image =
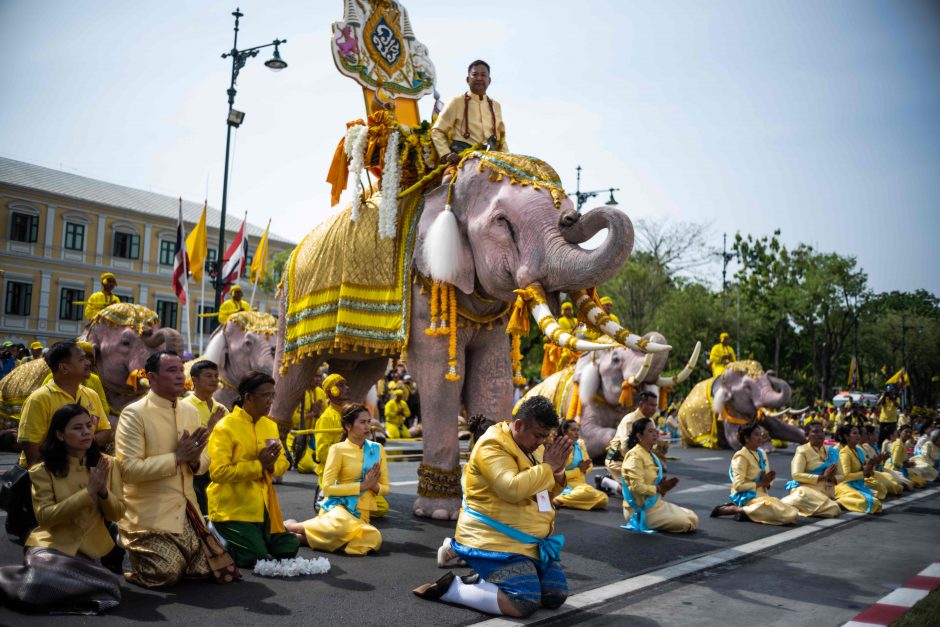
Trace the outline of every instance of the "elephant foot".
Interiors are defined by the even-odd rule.
[[[459,498],[438,498],[419,496],[416,500],[413,507],[413,512],[415,516],[423,518],[429,518],[437,520],[456,520],[459,514],[461,502]]]

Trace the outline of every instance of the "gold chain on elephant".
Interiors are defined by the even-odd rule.
[[[460,484],[461,468],[459,464],[454,470],[444,470],[421,463],[418,469],[418,495],[431,498],[452,498],[461,496],[461,488]]]

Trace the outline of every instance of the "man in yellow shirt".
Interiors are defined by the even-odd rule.
[[[210,460],[205,450],[209,430],[201,425],[198,413],[192,405],[178,401],[185,387],[185,374],[182,360],[175,352],[163,350],[152,354],[144,365],[151,389],[143,398],[125,407],[121,414],[116,435],[116,457],[121,466],[127,512],[119,524],[121,544],[128,552],[132,570],[124,575],[129,582],[150,588],[173,585],[183,578],[206,578],[212,573],[204,547],[187,513],[187,506],[198,508],[192,476],[207,472]]]
[[[528,617],[540,607],[556,610],[568,596],[568,584],[560,564],[560,554],[563,536],[552,536],[556,513],[551,501],[567,486],[565,466],[574,445],[564,434],[543,447],[549,433],[559,425],[558,416],[548,399],[537,395],[521,404],[512,422],[502,422],[490,427],[474,446],[463,473],[462,484],[465,501],[458,519],[455,537],[446,551],[463,559],[477,574],[469,578],[456,577],[450,572],[433,584],[425,584],[414,591],[419,597],[461,605],[487,613],[515,617]]]
[[[322,375],[318,370],[314,375],[308,388],[305,392],[300,404],[292,416],[292,429],[301,432],[297,433],[292,432],[288,433],[285,439],[286,450],[290,451],[293,456],[296,469],[300,474],[310,474],[315,472],[315,445],[314,428],[328,403],[327,395],[320,386],[322,382]]]
[[[201,360],[193,364],[190,369],[190,376],[193,386],[193,393],[183,398],[180,402],[188,404],[195,408],[199,416],[201,426],[206,427],[210,435],[217,422],[229,413],[227,408],[214,400],[213,395],[219,388],[218,365],[209,360]],[[210,482],[209,472],[202,475],[193,476],[193,484],[200,510],[204,515],[208,514],[207,489]]]
[[[24,403],[18,429],[17,439],[22,452],[19,462],[22,467],[27,468],[42,461],[40,446],[47,434],[53,413],[63,405],[77,403],[85,407],[96,424],[95,440],[102,449],[111,442],[112,436],[111,426],[97,394],[82,384],[90,372],[90,364],[84,353],[73,340],[54,344],[45,355],[45,360],[52,373],[52,379],[33,391]]]
[[[470,91],[451,100],[444,108],[431,129],[431,138],[441,161],[454,165],[460,160],[460,152],[480,143],[488,150],[508,151],[505,127],[502,119],[500,104],[485,94],[491,82],[489,65],[485,61],[477,60],[470,64],[466,80]]]
[[[114,273],[106,272],[100,275],[100,280],[103,290],[93,293],[85,303],[84,317],[90,321],[94,316],[107,306],[121,302],[119,297],[112,293],[113,289],[118,285]]]
[[[410,433],[405,424],[405,419],[411,416],[410,409],[404,399],[402,389],[396,389],[393,393],[393,398],[387,402],[384,409],[386,424],[386,431],[389,439],[393,439],[410,438]]]
[[[331,374],[324,379],[323,388],[329,402],[328,406],[324,409],[316,423],[315,434],[316,445],[315,452],[315,474],[322,479],[329,449],[333,445],[340,441],[343,431],[341,420],[341,406],[349,401],[350,395],[350,388],[345,378],[338,374]]]
[[[879,436],[878,445],[880,449],[883,442],[897,429],[899,418],[899,405],[897,399],[894,385],[887,385],[886,390],[876,402],[875,409],[880,410],[878,422],[879,422]]]
[[[223,302],[218,313],[218,320],[220,324],[224,324],[232,315],[241,311],[251,311],[248,303],[243,300],[243,294],[241,286],[235,285],[230,289],[231,298]]]
[[[734,350],[730,345],[730,335],[723,331],[720,335],[720,342],[712,346],[706,365],[710,366],[712,370],[712,376],[715,377],[719,376],[729,364],[737,360]]]

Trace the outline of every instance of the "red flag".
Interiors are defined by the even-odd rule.
[[[174,290],[180,303],[185,305],[187,301],[188,275],[188,257],[186,249],[186,241],[184,233],[184,228],[182,208],[182,199],[180,199],[178,222],[176,233],[176,237],[175,254],[173,276],[173,284]]]
[[[223,295],[227,292],[230,285],[238,281],[245,272],[246,266],[248,243],[244,233],[247,213],[240,227],[223,258],[222,282],[223,286]]]

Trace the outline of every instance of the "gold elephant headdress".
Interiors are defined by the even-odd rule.
[[[142,305],[129,303],[116,303],[102,309],[91,321],[91,326],[102,322],[113,327],[119,327],[124,326],[134,328],[138,333],[142,333],[145,328],[151,327],[160,322],[159,316],[152,310]]]

